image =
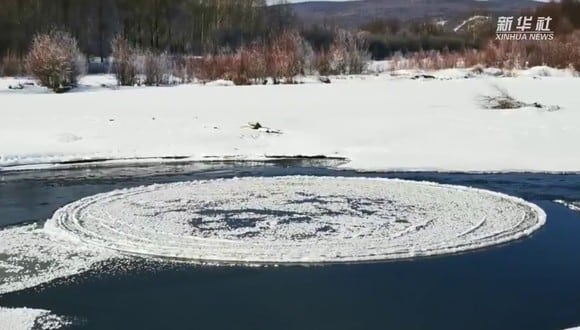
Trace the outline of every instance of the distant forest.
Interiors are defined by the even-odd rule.
[[[35,34],[55,29],[66,30],[76,38],[82,51],[86,54],[103,58],[111,54],[111,41],[116,34],[121,34],[134,45],[142,48],[177,53],[201,53],[226,47],[234,48],[257,39],[263,39],[278,33],[291,25],[294,19],[290,6],[266,6],[265,0],[0,0],[0,55],[11,53],[17,56],[25,55]]]
[[[276,5],[266,5],[266,0],[0,0],[0,64],[21,62],[30,49],[31,43],[35,35],[55,30],[67,31],[75,38],[82,53],[88,56],[104,59],[112,55],[111,42],[119,34],[133,47],[158,54],[165,53],[173,55],[208,55],[226,52],[234,53],[241,48],[253,46],[253,42],[270,43],[285,32],[290,31],[296,32],[318,53],[329,52],[340,34],[338,29],[329,24],[306,26],[302,24],[286,0],[278,0]],[[432,20],[402,21],[396,18],[379,18],[358,26],[356,34],[373,59],[384,59],[398,54],[407,55],[425,51],[460,52],[487,48],[495,36],[496,21],[493,15],[480,13],[485,19],[475,20],[457,32],[451,24],[441,24]],[[574,32],[580,30],[580,0],[562,0],[557,3],[548,3],[533,7],[523,13],[535,16],[549,16],[553,19],[551,27],[561,39]],[[466,13],[466,18],[475,13]]]

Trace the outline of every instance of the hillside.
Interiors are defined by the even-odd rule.
[[[327,23],[347,27],[357,26],[375,19],[389,19],[396,18],[403,21],[429,18],[437,19],[456,20],[469,16],[473,11],[485,11],[506,15],[516,13],[523,9],[536,6],[538,2],[531,0],[489,0],[485,1],[465,0],[362,0],[350,2],[330,2],[318,1],[292,4],[292,6],[297,15],[306,25]]]

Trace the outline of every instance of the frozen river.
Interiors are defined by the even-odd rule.
[[[74,329],[117,329],[198,328],[229,329],[234,322],[237,329],[334,329],[377,328],[412,329],[425,328],[464,329],[559,329],[580,325],[580,259],[577,252],[580,239],[580,213],[553,201],[576,202],[580,201],[580,175],[524,174],[375,173],[326,169],[311,163],[293,162],[274,162],[266,165],[252,166],[231,163],[165,165],[0,173],[0,226],[10,228],[48,219],[58,208],[85,197],[118,189],[161,183],[240,177],[322,176],[395,178],[481,188],[517,197],[538,205],[547,213],[547,223],[531,236],[515,242],[470,253],[435,258],[377,263],[317,266],[261,267],[257,268],[199,266],[147,260],[106,262],[96,270],[29,289],[0,295],[0,305],[6,307],[27,307],[45,309],[68,318]]]

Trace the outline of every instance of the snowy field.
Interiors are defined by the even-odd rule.
[[[22,330],[35,329],[48,330],[59,329],[69,324],[69,322],[59,316],[53,315],[48,311],[36,309],[23,308],[13,309],[4,308],[0,307],[0,329],[13,330]]]
[[[496,77],[497,70],[488,70],[479,76],[467,70],[445,70],[432,73],[437,79],[411,79],[418,73],[406,71],[367,76],[332,78],[332,84],[322,84],[311,78],[299,85],[232,87],[225,82],[157,88],[115,88],[112,76],[88,76],[82,82],[84,86],[77,91],[61,95],[52,94],[40,88],[27,86],[22,90],[7,89],[17,81],[7,78],[0,81],[0,168],[5,170],[19,168],[52,166],[56,163],[82,160],[161,161],[163,157],[178,157],[184,160],[261,160],[273,156],[316,156],[345,157],[350,160],[346,167],[364,170],[504,171],[580,171],[580,153],[575,152],[580,136],[580,99],[575,94],[580,88],[580,79],[569,72],[540,67],[513,73],[514,77]],[[514,110],[484,110],[477,100],[480,95],[494,94],[493,85],[501,86],[522,102],[561,106],[557,112],[530,107]],[[248,124],[257,122],[263,127],[255,131]]]

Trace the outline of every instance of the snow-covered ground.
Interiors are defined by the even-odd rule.
[[[112,159],[130,161],[140,158],[182,157],[188,160],[225,159],[258,160],[273,156],[320,155],[346,157],[351,161],[344,166],[364,170],[508,171],[580,171],[580,153],[575,151],[580,140],[580,99],[576,94],[580,87],[580,79],[569,72],[541,67],[512,73],[515,77],[493,77],[498,70],[489,70],[478,76],[467,70],[445,70],[432,73],[437,79],[412,79],[418,72],[405,71],[373,76],[333,77],[332,84],[311,83],[296,85],[235,87],[219,84],[150,88],[115,88],[113,77],[105,75],[85,77],[81,90],[57,96],[40,88],[26,86],[23,90],[7,89],[17,81],[6,78],[0,80],[0,169],[6,170],[26,166],[43,167],[65,161]],[[493,84],[506,89],[523,102],[561,106],[559,111],[531,108],[512,110],[484,110],[476,99],[480,94],[494,94]],[[266,127],[255,131],[248,126],[256,121]]]
[[[12,309],[0,307],[0,329],[7,330],[24,330],[33,329],[36,325],[38,329],[49,330],[58,329],[68,324],[68,322],[62,318],[52,314],[48,311],[38,309],[22,308]]]
[[[0,329],[10,329],[14,330],[27,329],[31,329],[34,325],[37,318],[43,315],[47,311],[24,308],[20,309],[9,309],[0,307]]]

